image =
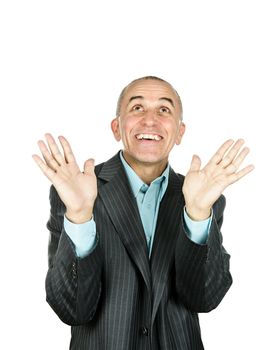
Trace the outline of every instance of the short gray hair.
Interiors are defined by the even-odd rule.
[[[119,96],[117,103],[116,115],[118,118],[120,114],[121,104],[122,102],[124,97],[127,90],[133,83],[143,80],[155,80],[163,82],[169,85],[172,89],[176,95],[178,99],[179,105],[181,110],[180,117],[181,121],[183,118],[183,108],[181,99],[178,93],[170,83],[163,79],[155,76],[143,76],[145,77],[138,78],[132,81],[126,86],[124,87]]]

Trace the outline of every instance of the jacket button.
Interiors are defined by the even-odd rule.
[[[72,267],[72,275],[74,279],[77,277],[76,264],[77,263],[73,262]]]
[[[149,335],[149,331],[147,327],[143,326],[140,328],[140,331],[141,335],[148,336]]]

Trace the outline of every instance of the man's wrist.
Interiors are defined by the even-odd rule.
[[[75,224],[82,224],[91,220],[93,215],[92,210],[93,209],[89,209],[78,213],[67,210],[65,214],[66,218],[71,222]]]
[[[211,215],[211,208],[207,209],[199,209],[191,207],[189,207],[185,206],[185,209],[189,217],[194,221],[202,221],[208,219]]]

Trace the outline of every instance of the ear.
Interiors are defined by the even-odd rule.
[[[176,145],[178,145],[182,142],[181,141],[186,129],[186,127],[185,123],[181,122],[180,123],[180,124],[177,137],[176,138],[176,142],[175,140]]]
[[[119,141],[121,140],[121,138],[119,124],[119,119],[117,116],[116,118],[112,120],[111,125],[111,129],[113,133],[116,140]]]

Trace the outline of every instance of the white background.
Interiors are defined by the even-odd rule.
[[[193,153],[199,154],[205,162],[225,139],[243,137],[252,151],[245,164],[254,163],[257,169],[225,192],[227,203],[223,227],[224,245],[231,255],[231,268],[234,284],[217,310],[200,316],[203,340],[206,350],[266,349],[279,349],[279,233],[279,182],[280,58],[279,47],[280,19],[279,2],[270,0],[198,1],[161,0],[119,1],[23,1],[3,0],[0,6],[0,39],[1,193],[1,246],[0,263],[1,273],[0,300],[1,326],[0,349],[68,349],[70,329],[59,320],[45,301],[44,281],[47,268],[47,251],[48,233],[45,226],[49,211],[48,193],[49,183],[32,160],[31,155],[38,152],[37,141],[47,132],[68,137],[81,166],[86,158],[94,157],[98,163],[111,157],[122,146],[114,141],[109,125],[114,116],[117,97],[124,86],[133,79],[145,75],[156,75],[170,81],[182,96],[187,131],[182,145],[175,148],[171,157],[171,165],[177,172],[186,173]]]

